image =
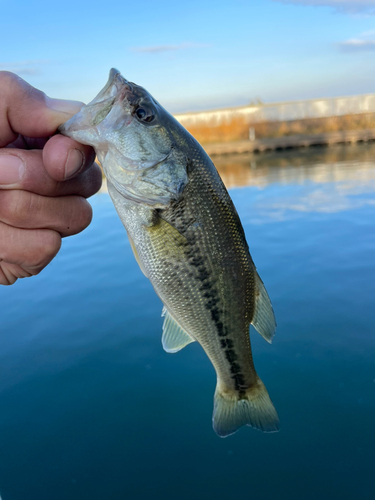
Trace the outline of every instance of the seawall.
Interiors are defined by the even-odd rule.
[[[360,130],[308,135],[301,135],[287,136],[272,138],[257,139],[253,141],[248,140],[225,143],[203,144],[204,149],[210,156],[241,153],[257,153],[267,151],[288,149],[305,147],[320,146],[335,144],[345,144],[361,142],[375,141],[375,129]]]

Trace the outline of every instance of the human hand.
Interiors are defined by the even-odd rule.
[[[92,210],[90,204],[85,200],[100,188],[102,178],[100,168],[94,163],[95,155],[93,149],[62,135],[55,135],[58,126],[66,121],[81,108],[83,103],[51,99],[12,73],[0,71],[0,285],[12,285],[17,279],[38,274],[54,257],[60,249],[62,237],[75,234],[86,228],[92,220]]]

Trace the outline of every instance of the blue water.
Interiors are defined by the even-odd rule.
[[[282,428],[278,434],[264,434],[248,427],[225,439],[217,437],[211,427],[212,402],[215,385],[215,372],[198,344],[191,344],[177,354],[167,354],[161,349],[161,303],[134,261],[124,230],[106,193],[93,196],[94,221],[83,234],[64,240],[61,253],[41,275],[0,289],[1,313],[0,362],[0,493],[2,500],[168,500],[215,499],[296,500],[372,500],[375,496],[375,343],[374,326],[375,306],[375,146],[364,145],[218,160],[225,181],[232,187],[231,194],[243,221],[252,255],[271,297],[279,326],[271,347],[254,330],[251,335],[255,363],[279,413]]]

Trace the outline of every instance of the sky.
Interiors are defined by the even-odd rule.
[[[117,67],[127,79],[144,87],[172,113],[242,105],[258,99],[268,102],[375,93],[375,0],[190,0],[186,2],[177,0],[107,1],[66,0],[62,2],[19,0],[0,0],[0,69],[15,72],[34,86],[57,98],[90,101],[105,84],[111,67]]]

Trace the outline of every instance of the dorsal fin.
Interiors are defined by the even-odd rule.
[[[257,272],[255,270],[255,306],[254,315],[251,323],[259,333],[267,342],[272,343],[272,339],[275,333],[276,327],[276,323],[274,314],[270,299],[262,281]]]
[[[166,317],[165,318],[163,325],[162,344],[165,351],[169,353],[174,353],[180,350],[190,343],[196,341],[188,334],[187,334],[171,316],[165,307],[164,307],[161,315]]]

